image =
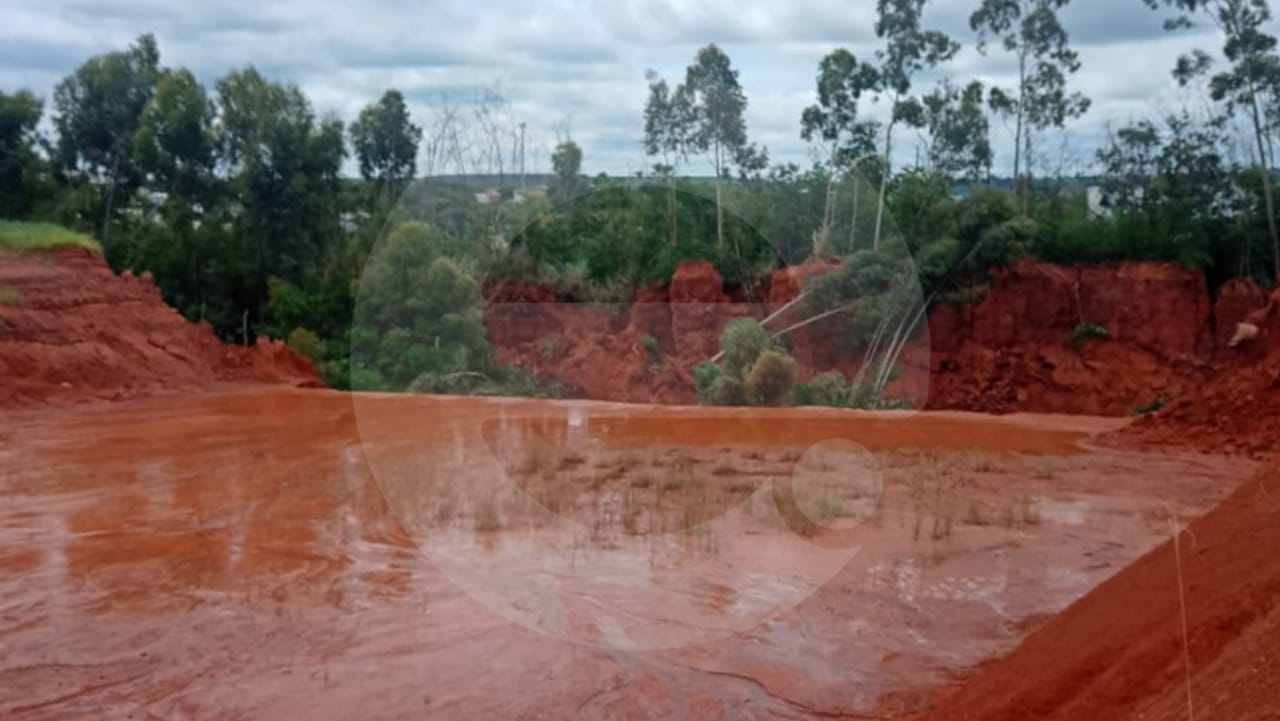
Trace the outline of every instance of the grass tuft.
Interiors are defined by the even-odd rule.
[[[21,307],[24,300],[22,293],[19,289],[11,286],[0,284],[0,306],[11,307]]]
[[[0,220],[0,250],[17,251],[44,251],[67,247],[76,247],[83,248],[97,255],[102,255],[101,246],[90,237],[51,223],[35,223]]]

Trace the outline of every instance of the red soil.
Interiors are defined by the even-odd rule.
[[[922,720],[1086,719],[1159,721],[1192,718],[1214,721],[1280,719],[1280,676],[1275,671],[1280,640],[1280,566],[1275,557],[1280,544],[1280,467],[1273,465],[1235,492],[1233,496],[1171,540],[1106,582],[1036,631],[1009,656],[987,664],[967,680],[938,694]],[[1150,448],[1193,449],[1274,457],[1275,441],[1280,435],[1280,321],[1273,310],[1279,291],[1268,306],[1265,295],[1248,281],[1236,280],[1224,287],[1215,304],[1215,348],[1220,365],[1215,375],[1166,408],[1104,439],[1107,444]],[[1237,321],[1247,319],[1261,330],[1257,338],[1237,348],[1226,347]]]
[[[1165,263],[1136,263],[1117,266],[1064,268],[1033,261],[1023,261],[993,273],[989,294],[976,306],[942,306],[931,314],[932,365],[930,407],[999,412],[1024,411],[1126,415],[1162,395],[1181,396],[1209,376],[1214,348],[1209,295],[1202,274]],[[1066,344],[1077,325],[1089,322],[1106,329],[1110,339],[1090,341],[1076,351]]]
[[[51,253],[0,256],[0,284],[9,300],[0,304],[0,406],[70,403],[197,391],[228,383],[258,382],[310,386],[322,386],[310,364],[279,343],[260,339],[254,347],[228,346],[219,341],[208,326],[189,323],[165,304],[149,276],[115,275],[102,259],[82,250],[67,249]]]
[[[1035,632],[1012,655],[991,663],[959,687],[940,693],[925,719],[1009,721],[1066,719],[1172,721],[1189,717],[1182,612],[1179,589],[1179,558],[1184,582],[1191,676],[1190,696],[1195,718],[1201,721],[1238,721],[1280,718],[1280,676],[1275,670],[1280,654],[1280,565],[1275,550],[1280,547],[1280,473],[1272,467],[1181,534],[1177,550],[1169,541],[1093,591]]]
[[[730,320],[752,314],[753,306],[733,302],[724,292],[722,278],[710,263],[699,261],[681,264],[668,286],[641,288],[630,305],[586,304],[558,301],[544,289],[509,283],[492,284],[484,290],[489,303],[485,321],[500,361],[512,363],[531,371],[541,379],[561,382],[569,394],[586,398],[631,402],[691,404],[695,399],[691,368],[717,353],[720,333]],[[655,359],[644,345],[644,336],[653,338],[661,352]]]
[[[359,433],[412,434],[430,426],[397,414],[366,416],[358,430],[347,397],[248,398],[255,413],[213,398],[195,412],[155,403],[120,409],[146,417],[110,435],[107,415],[31,416],[12,430],[26,462],[14,464],[24,487],[62,492],[111,485],[108,503],[93,493],[25,501],[2,526],[25,540],[0,556],[0,569],[17,578],[8,591],[71,606],[82,669],[146,638],[167,640],[144,614],[132,614],[135,635],[111,635],[96,612],[129,603],[194,607],[205,627],[226,628],[222,608],[183,594],[204,584],[266,583],[243,571],[288,577],[325,602],[305,607],[282,586],[276,593],[307,612],[281,633],[262,633],[289,615],[242,611],[226,658],[260,659],[237,678],[266,678],[271,664],[258,653],[265,642],[296,656],[295,698],[317,692],[307,679],[328,678],[329,666],[304,652],[332,640],[321,637],[294,648],[292,638],[360,615],[327,611],[335,588],[373,599],[386,571],[407,588],[431,588],[434,609],[465,604],[450,584],[400,557],[406,545],[352,452],[335,458],[332,447],[354,447]],[[930,317],[930,344],[910,348],[905,361],[913,383],[928,369],[931,407],[1123,414],[1163,393],[1176,398],[1169,407],[1110,437],[1106,443],[1265,454],[1280,435],[1280,312],[1258,314],[1266,297],[1245,280],[1228,284],[1211,304],[1202,276],[1165,264],[1065,269],[1026,261],[996,274],[986,300],[973,307],[941,308]],[[1248,483],[1172,542],[1156,549],[1041,626],[1009,656],[986,664],[966,680],[938,692],[922,719],[1180,719],[1188,716],[1185,653],[1190,657],[1190,700],[1200,720],[1280,719],[1280,677],[1274,670],[1280,645],[1280,490],[1274,468]],[[277,343],[229,347],[165,306],[149,277],[115,276],[100,259],[78,251],[0,258],[0,407],[201,391],[227,382],[320,383],[308,364]],[[773,274],[760,304],[733,302],[710,264],[687,263],[666,286],[642,289],[630,306],[604,307],[558,303],[545,289],[507,284],[487,287],[489,332],[502,357],[564,381],[577,396],[637,401],[692,401],[691,365],[714,354],[723,325],[745,315],[762,316],[790,300],[823,263]],[[201,476],[159,474],[167,488],[154,508],[138,488],[137,459],[157,455],[176,468],[190,466],[214,472],[234,456],[232,500]],[[125,699],[174,697],[131,666],[109,683],[87,676],[74,687]],[[858,360],[827,355],[829,329],[816,326],[791,339],[803,373],[847,367]],[[69,698],[45,659],[50,639],[35,626],[13,630],[54,705]],[[379,689],[409,687],[404,677],[379,686],[347,666],[346,702],[333,712],[372,707]],[[447,659],[424,666],[387,665],[429,680],[450,669],[480,683],[511,683],[504,674],[478,675]],[[749,678],[730,663],[752,662],[751,652],[732,648],[693,684],[704,692],[714,679]],[[377,639],[401,637],[407,619],[436,619],[416,605],[384,614]],[[195,698],[211,709],[227,703],[226,686],[208,684],[224,659],[214,655]],[[848,610],[861,575],[810,604],[834,615]],[[1082,321],[1104,326],[1111,337],[1072,351],[1063,342]],[[661,433],[697,436],[691,424],[659,419],[630,426],[644,438]],[[925,438],[932,446],[949,437],[921,418],[910,433],[886,427],[885,437]],[[1224,347],[1238,320],[1257,320],[1262,334],[1236,350]],[[454,624],[430,629],[421,648],[452,650],[457,641]],[[335,510],[350,507],[378,539],[362,545]],[[60,556],[80,582],[70,597],[47,565]],[[527,650],[523,670],[554,667],[526,636],[512,636]],[[366,640],[358,656],[404,658],[404,651]],[[1165,484],[1167,475],[1135,455],[1146,472],[1128,482]],[[51,508],[71,511],[66,524],[28,525]],[[837,694],[849,688],[809,679],[809,695]],[[170,660],[192,649],[164,644],[161,669],[180,668]],[[764,703],[776,690],[760,683],[746,686],[753,702]],[[263,710],[284,697],[261,691],[246,704]],[[165,571],[137,577],[123,571],[158,560]],[[583,689],[626,686],[587,673]],[[957,442],[1012,436],[956,430]],[[506,644],[473,644],[474,657],[487,659]],[[179,534],[172,530],[203,516],[210,528]],[[423,417],[457,423],[457,414],[430,409]],[[652,336],[662,352],[657,364],[641,339]],[[550,696],[540,702],[559,711],[572,699]],[[370,398],[366,402],[409,408],[410,401]],[[292,487],[294,477],[333,487]],[[604,659],[585,657],[584,668],[595,672]],[[676,658],[685,670],[707,660]],[[160,592],[138,579],[165,579]],[[175,671],[173,689],[193,683]],[[231,538],[236,523],[248,527],[242,539]],[[232,565],[233,545],[249,549]],[[522,685],[545,690],[545,677]],[[471,699],[498,698],[487,688]],[[77,471],[60,464],[73,454]],[[352,548],[331,548],[337,536]]]
[[[1244,280],[1229,284],[1212,304],[1202,274],[1162,262],[1068,268],[1026,260],[995,273],[985,299],[976,305],[938,307],[930,316],[927,330],[904,352],[900,379],[890,393],[913,397],[936,409],[961,409],[1000,413],[1027,411],[1125,416],[1158,398],[1185,396],[1213,374],[1215,361],[1239,320],[1260,303],[1260,291]],[[568,391],[589,399],[690,404],[695,398],[690,367],[717,354],[719,336],[729,321],[744,316],[763,318],[796,297],[810,277],[833,269],[832,262],[821,261],[776,271],[764,281],[761,303],[734,302],[725,292],[721,277],[708,262],[682,263],[668,285],[640,289],[631,305],[593,306],[559,301],[544,289],[513,285],[491,286],[487,295],[494,301],[485,320],[500,358],[562,382]],[[862,360],[831,340],[840,332],[841,318],[832,318],[793,332],[787,339],[803,378],[834,369],[852,375]],[[1110,337],[1073,350],[1066,343],[1082,322],[1104,327]],[[661,351],[661,364],[655,364],[641,342],[644,335],[653,337]],[[797,307],[770,325],[775,331],[804,317]]]
[[[1263,295],[1247,295],[1248,302],[1231,301],[1237,314],[1246,311],[1252,306],[1254,312],[1246,313],[1251,321],[1257,321],[1261,332],[1256,338],[1235,348],[1224,347],[1220,350],[1221,372],[1159,412],[1143,419],[1118,435],[1117,442],[1146,447],[1175,447],[1217,452],[1240,453],[1261,457],[1273,454],[1280,435],[1280,319],[1275,312],[1258,312],[1263,303]],[[1280,300],[1280,291],[1272,295],[1274,300]]]

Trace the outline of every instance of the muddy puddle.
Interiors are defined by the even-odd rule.
[[[1170,512],[1184,518],[1207,510],[1249,473],[1247,463],[1197,456],[1160,456],[1085,449],[1082,440],[1116,422],[1074,418],[641,408],[605,404],[366,396],[274,390],[7,415],[0,426],[0,716],[23,718],[318,718],[725,719],[838,717],[917,708],[925,690],[1016,644],[1028,631],[1166,537]]]

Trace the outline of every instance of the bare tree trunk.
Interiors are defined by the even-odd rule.
[[[877,250],[881,238],[885,205],[887,183],[891,174],[891,162],[892,134],[895,122],[892,117],[886,128],[885,141],[884,166],[879,191],[875,229],[873,240],[873,250]],[[891,114],[898,103],[899,98],[895,97]]]
[[[853,206],[852,210],[848,252],[853,252],[856,241],[856,233],[859,211],[859,196],[860,186],[859,179],[856,174],[853,177]]]
[[[1264,203],[1269,233],[1272,244],[1273,266],[1275,280],[1280,281],[1280,234],[1277,229],[1273,187],[1271,175],[1272,169],[1269,164],[1263,137],[1262,122],[1257,102],[1256,91],[1251,82],[1250,87],[1250,94],[1252,117],[1257,145],[1264,192]]]
[[[1021,184],[1021,165],[1023,136],[1024,110],[1026,90],[1026,61],[1025,50],[1021,50],[1019,56],[1019,92],[1018,107],[1016,115],[1015,144],[1015,152],[1013,172],[1013,187],[1015,206],[1020,196]]]
[[[673,178],[668,178],[668,195],[667,199],[668,207],[668,230],[670,247],[674,248],[678,246],[678,222],[677,213],[676,196]]]
[[[717,237],[717,247],[723,248],[724,244],[723,219],[722,188],[721,149],[717,141],[715,148],[715,181],[716,203]]]
[[[817,258],[822,256],[828,249],[832,232],[834,213],[833,206],[835,198],[834,179],[834,173],[829,175],[825,192],[823,221],[818,236],[813,239],[812,257]]]
[[[103,220],[101,237],[104,251],[108,250],[109,244],[110,228],[115,196],[118,184],[120,155],[117,151],[113,160],[108,192]]]

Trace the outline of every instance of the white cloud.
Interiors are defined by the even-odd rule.
[[[423,123],[433,92],[501,84],[512,100],[513,116],[529,125],[529,151],[546,152],[558,127],[570,120],[574,136],[584,146],[586,171],[633,172],[649,165],[639,149],[647,67],[676,81],[700,44],[720,42],[733,59],[750,100],[748,120],[754,139],[769,146],[773,160],[809,163],[809,154],[798,133],[799,112],[812,98],[816,64],[832,47],[847,46],[863,59],[874,57],[874,3],[843,0],[702,0],[620,0],[612,4],[583,0],[494,0],[482,3],[459,0],[388,0],[366,4],[325,0],[269,0],[232,4],[201,0],[9,0],[0,10],[0,89],[30,88],[48,96],[57,80],[90,55],[125,46],[142,31],[158,35],[165,64],[189,66],[208,85],[231,69],[253,64],[272,78],[298,83],[320,110],[348,118],[391,86],[403,90]],[[1206,29],[1173,36],[1162,31],[1161,18],[1136,0],[1075,0],[1062,14],[1084,66],[1071,83],[1095,101],[1090,114],[1072,125],[1068,139],[1087,157],[1109,123],[1158,114],[1185,103],[1168,77],[1177,55],[1197,46],[1212,49],[1218,42]],[[977,0],[934,0],[926,9],[926,23],[949,31],[967,47],[951,65],[921,80],[923,86],[942,76],[1010,84],[1012,65],[996,47],[986,56],[976,53],[967,19]],[[997,122],[995,144],[1004,151],[1010,142]],[[545,159],[529,160],[530,168],[546,167]],[[884,115],[882,106],[867,106],[872,113]]]

